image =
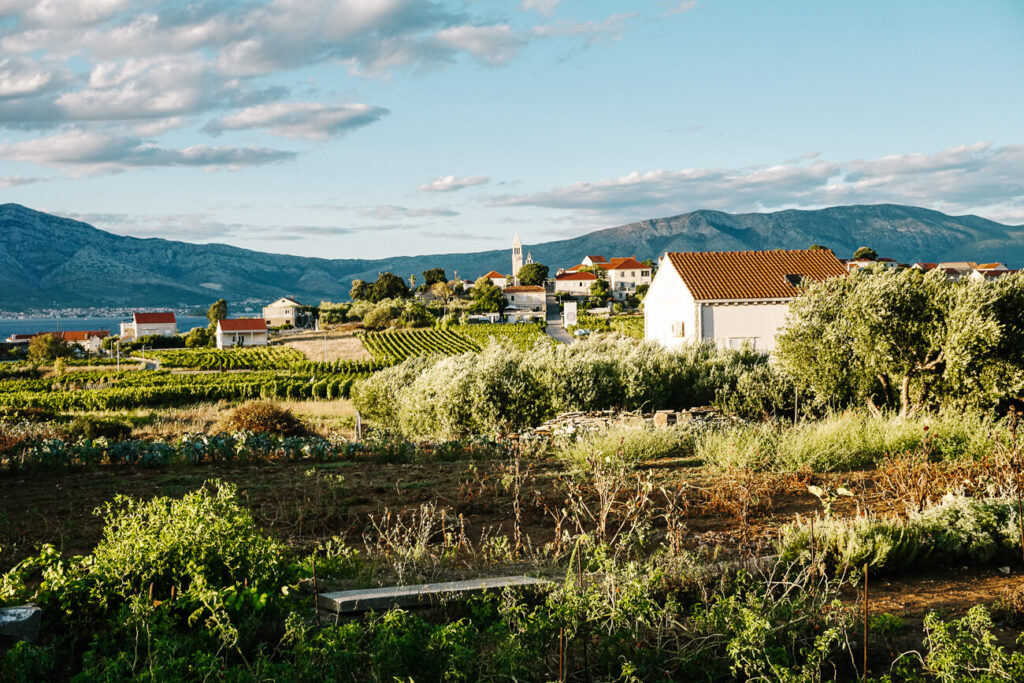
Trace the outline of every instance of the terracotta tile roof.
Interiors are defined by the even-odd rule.
[[[499,278],[508,279],[508,276],[493,270],[482,276],[490,279]]]
[[[915,263],[914,266],[926,271],[934,269],[938,267],[938,263],[923,262],[925,263]]]
[[[980,270],[1002,270],[1005,268],[1004,264],[998,262],[992,263],[978,264],[977,269]]]
[[[1009,275],[1018,272],[1017,270],[1009,269],[998,269],[984,268],[979,268],[975,270],[985,277],[998,277],[1004,275]]]
[[[95,337],[102,338],[109,336],[109,331],[103,330],[92,330],[90,331],[65,331],[53,333],[51,334],[57,334],[66,341],[86,341],[91,338]]]
[[[595,264],[608,262],[605,257],[598,255],[587,255],[586,258],[590,259],[591,262]]]
[[[607,265],[603,264],[600,266],[606,270],[632,270],[647,269],[648,267],[631,257],[626,257],[622,258],[613,258]]]
[[[798,289],[787,279],[787,275],[799,275],[803,278],[818,281],[847,274],[847,270],[830,250],[776,250],[770,251],[708,252],[670,252],[666,256],[696,300],[792,299],[798,295]]]
[[[591,272],[566,272],[562,274],[556,275],[555,280],[558,281],[565,281],[570,280],[574,281],[579,280],[596,280],[597,276]]]
[[[224,331],[265,331],[267,328],[265,319],[261,318],[252,318],[250,319],[221,319],[219,322],[220,329]]]
[[[511,286],[503,289],[503,293],[508,293],[512,294],[521,293],[543,293],[546,291],[544,287],[538,286]]]
[[[137,324],[149,324],[172,323],[176,323],[176,318],[174,312],[159,312],[149,313],[133,312],[133,321]]]

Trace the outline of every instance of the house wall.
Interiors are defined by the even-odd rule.
[[[670,266],[659,269],[644,300],[645,339],[656,341],[669,348],[676,348],[696,340],[697,328],[696,303],[675,269]],[[680,324],[683,335],[679,336]]]
[[[175,323],[161,323],[139,324],[132,322],[123,322],[120,326],[120,335],[121,339],[127,341],[136,339],[143,336],[153,335],[164,336],[172,336],[177,334],[177,328]]]
[[[771,352],[775,347],[775,336],[780,328],[785,324],[789,309],[789,303],[778,303],[708,304],[703,305],[703,339],[714,339],[719,346],[739,348],[745,340],[750,340],[756,350]]]
[[[518,293],[505,295],[510,307],[528,310],[543,310],[546,306],[546,293],[540,292],[535,293]]]
[[[554,292],[563,292],[572,294],[585,296],[589,295],[590,287],[595,280],[555,280]]]
[[[276,306],[272,305],[263,308],[263,317],[267,322],[268,326],[273,327],[287,324],[294,325],[299,307],[291,305],[289,306]]]
[[[609,277],[609,283],[613,296],[617,299],[624,299],[629,295],[634,294],[638,285],[651,283],[650,268],[645,269],[625,270],[619,269],[608,271]]]
[[[216,345],[218,349],[231,348],[235,346],[241,340],[241,346],[262,346],[267,345],[268,341],[267,331],[225,331],[218,329],[216,336]]]

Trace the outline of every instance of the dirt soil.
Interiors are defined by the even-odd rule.
[[[367,351],[359,338],[349,335],[328,332],[326,342],[326,361],[349,361],[372,360],[372,355]],[[325,342],[323,334],[307,335],[295,338],[289,337],[282,343],[302,352],[310,361],[325,361]]]

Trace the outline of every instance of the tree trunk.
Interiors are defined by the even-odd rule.
[[[910,400],[910,394],[911,374],[907,374],[901,381],[901,406],[899,416],[902,419],[909,418],[913,413]]]

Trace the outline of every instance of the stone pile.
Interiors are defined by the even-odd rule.
[[[740,422],[739,418],[729,416],[710,406],[703,406],[681,411],[660,410],[654,413],[622,412],[608,410],[588,412],[580,411],[561,414],[527,433],[536,437],[571,436],[589,432],[596,432],[615,426],[635,426],[651,424],[656,427],[668,427],[686,422],[695,422],[705,425],[724,426]]]

